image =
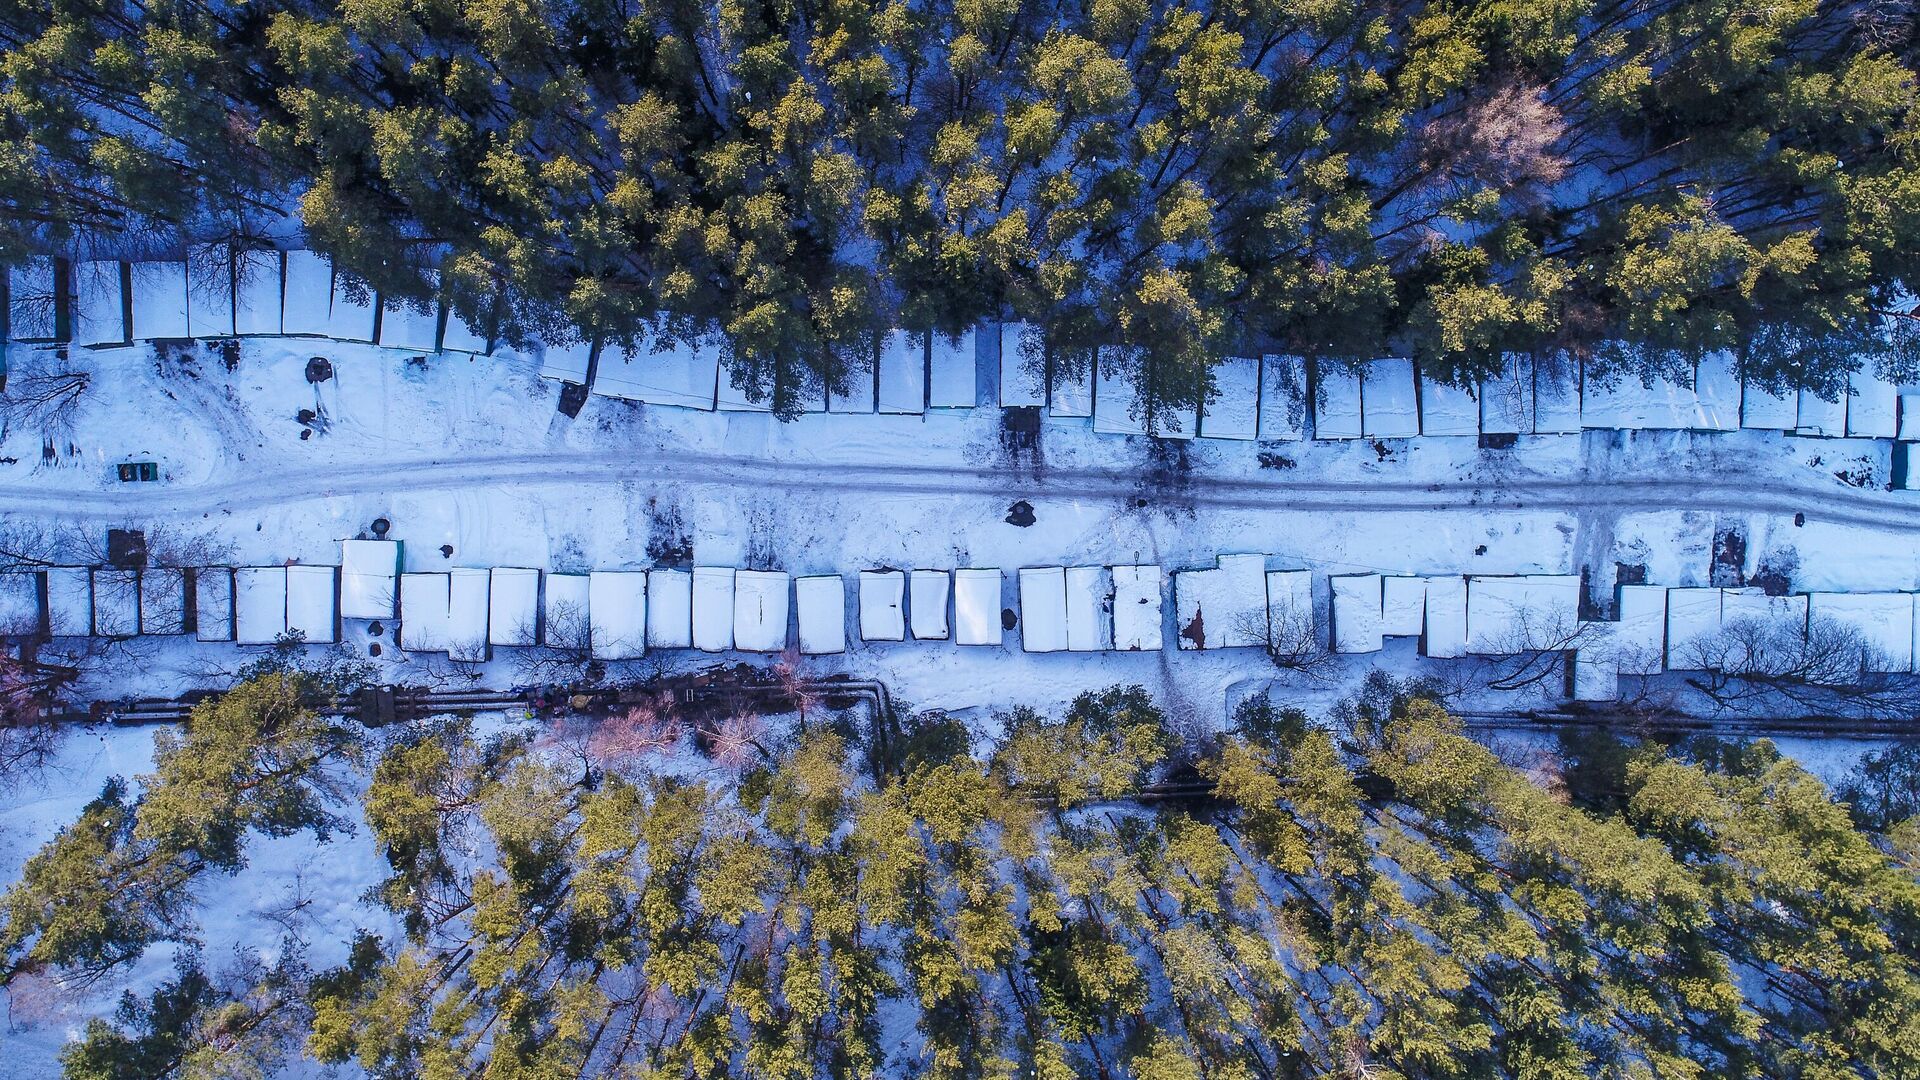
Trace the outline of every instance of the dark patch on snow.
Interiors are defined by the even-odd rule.
[[[384,635],[384,627],[382,622],[378,621],[372,621],[368,627],[368,633],[375,637],[380,637]]]
[[[1615,562],[1615,585],[1643,585],[1647,583],[1648,571],[1645,564],[1630,564]]]
[[[236,372],[240,361],[240,344],[237,339],[227,339],[218,342],[218,350],[220,358],[224,366],[229,373]]]
[[[324,357],[315,356],[309,359],[305,368],[305,378],[311,384],[317,385],[332,378],[333,374],[333,368],[330,361]]]
[[[1005,519],[1008,524],[1024,528],[1032,526],[1036,520],[1034,511],[1031,503],[1025,500],[1020,500],[1011,505]]]
[[[1374,440],[1371,445],[1376,455],[1377,461],[1383,462],[1392,460],[1396,449],[1383,440]]]
[[[1258,461],[1261,468],[1285,471],[1292,470],[1297,467],[1297,463],[1294,459],[1281,454],[1269,452],[1259,452]]]
[[[443,557],[449,559],[453,556],[454,549],[452,545],[447,544],[441,546],[439,550]]]
[[[1474,551],[1475,556],[1483,556],[1487,554],[1488,550],[1488,546],[1484,544],[1477,546]]]
[[[1205,636],[1204,615],[1203,611],[1196,609],[1195,617],[1179,630],[1180,637],[1193,643],[1196,648],[1205,648]]]
[[[1739,530],[1730,527],[1717,530],[1714,539],[1709,584],[1721,588],[1737,588],[1746,585],[1744,568],[1746,551],[1746,540]]]
[[[577,418],[587,399],[589,392],[587,387],[581,384],[568,382],[563,384],[557,406],[558,412],[570,419]]]
[[[693,545],[677,504],[661,505],[657,499],[649,499],[649,537],[647,549],[650,560],[656,565],[675,566],[686,566],[691,564],[693,557]]]
[[[1600,604],[1594,599],[1592,589],[1592,567],[1582,566],[1579,573],[1580,583],[1578,618],[1584,621],[1598,621],[1606,618],[1606,606]]]
[[[1001,619],[1003,630],[1010,631],[1014,629],[1019,621],[1016,612],[1010,608],[1003,608],[1001,615]]]
[[[1001,448],[1009,466],[1016,469],[1026,469],[1036,475],[1045,467],[1041,439],[1040,407],[1008,407],[1002,409],[1002,424],[1000,434]]]
[[[107,535],[107,559],[110,565],[118,569],[141,569],[146,566],[148,558],[147,541],[143,530],[109,528]]]
[[[1510,450],[1516,445],[1518,436],[1514,433],[1483,433],[1479,436],[1478,445],[1481,450]]]
[[[368,649],[369,656],[374,657],[378,657],[382,655],[382,647],[380,643],[377,642],[369,644]]]
[[[1768,596],[1787,596],[1792,590],[1792,581],[1799,568],[1797,549],[1786,547],[1761,556],[1757,570],[1748,580],[1748,584],[1762,588]]]
[[[1804,527],[1806,519],[1804,512],[1797,512],[1794,516],[1793,521],[1794,527]]]

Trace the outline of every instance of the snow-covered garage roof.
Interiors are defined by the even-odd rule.
[[[188,336],[199,339],[231,336],[234,332],[233,308],[234,298],[230,261],[227,252],[206,247],[196,247],[189,252],[186,264],[188,291]]]
[[[1418,636],[1423,633],[1425,620],[1425,580],[1419,577],[1397,576],[1384,576],[1382,582],[1381,627],[1384,636]]]
[[[312,644],[333,643],[337,638],[337,568],[332,566],[292,565],[287,568],[286,630],[290,633],[299,632],[305,642]]]
[[[844,580],[838,575],[816,575],[797,578],[794,583],[799,650],[804,655],[826,655],[844,652],[846,647],[846,601]]]
[[[1261,440],[1300,440],[1306,438],[1310,412],[1307,406],[1308,397],[1305,360],[1301,356],[1268,354],[1261,357],[1258,435]]]
[[[1509,353],[1505,358],[1503,373],[1496,378],[1483,380],[1480,390],[1480,431],[1491,434],[1531,434],[1534,428],[1533,362],[1529,356]]]
[[[1912,595],[1904,593],[1812,593],[1810,597],[1810,619],[1815,620],[1827,619],[1856,631],[1874,654],[1870,659],[1870,670],[1881,672],[1908,672],[1914,670],[1913,649],[1915,606]]]
[[[283,300],[283,255],[278,250],[237,250],[234,261],[235,283],[235,332],[241,335],[277,335],[283,332],[282,310]]]
[[[1467,588],[1464,576],[1432,576],[1424,578],[1422,653],[1431,658],[1457,658],[1467,655]]]
[[[669,341],[657,339],[637,349],[611,345],[602,349],[594,383],[594,393],[650,403],[709,411],[715,409],[719,374],[719,353],[716,348],[683,340]]]
[[[1051,360],[1049,377],[1050,381],[1048,412],[1050,416],[1069,418],[1085,418],[1094,416],[1094,364],[1090,356],[1076,362],[1057,356]]]
[[[1300,633],[1315,633],[1311,572],[1306,570],[1273,570],[1266,573],[1267,613],[1267,631],[1269,643],[1282,646],[1296,644]]]
[[[342,542],[341,591],[341,616],[350,619],[390,619],[396,615],[397,583],[400,549],[398,541],[350,539]]]
[[[1163,597],[1161,568],[1156,565],[1126,565],[1112,567],[1114,589],[1113,614],[1114,648],[1123,651],[1159,651],[1162,647]]]
[[[1314,438],[1323,440],[1360,438],[1363,432],[1362,394],[1360,377],[1343,364],[1335,361],[1324,361],[1316,365],[1316,377],[1314,419]]]
[[[294,250],[287,253],[284,274],[282,329],[285,334],[323,336],[328,333],[332,275],[331,262],[324,256],[308,250]]]
[[[181,569],[161,567],[149,567],[140,574],[141,633],[149,635],[171,635],[184,633],[186,629],[186,587],[185,572]]]
[[[948,610],[950,597],[951,580],[948,570],[914,569],[909,576],[909,611],[912,635],[917,640],[946,640],[950,633]]]
[[[1064,569],[1057,567],[1022,568],[1019,572],[1020,626],[1023,651],[1039,653],[1062,651],[1067,648],[1067,612]]]
[[[1507,655],[1543,649],[1564,648],[1577,632],[1580,578],[1573,575],[1519,575],[1515,576],[1476,576],[1468,578],[1468,652],[1480,655]]]
[[[878,360],[877,412],[895,414],[920,414],[925,410],[927,353],[924,335],[895,328],[881,342]]]
[[[1848,395],[1842,392],[1835,401],[1826,401],[1813,391],[1804,389],[1798,392],[1797,412],[1798,424],[1795,433],[1808,436],[1842,437],[1846,430],[1846,418],[1848,410]]]
[[[1206,407],[1199,424],[1199,434],[1203,437],[1221,439],[1251,440],[1257,437],[1260,406],[1260,361],[1253,357],[1225,357],[1211,368],[1215,394]]]
[[[1700,649],[1721,629],[1722,594],[1720,589],[1707,587],[1668,588],[1666,596],[1666,666],[1672,670],[1698,670],[1703,659]]]
[[[589,574],[589,614],[592,654],[596,659],[615,661],[634,659],[644,655],[646,648],[648,585],[646,571],[594,571]]]
[[[40,605],[40,579],[38,573],[18,572],[0,572],[0,636],[21,636],[38,634],[42,624]]]
[[[1105,566],[1080,566],[1065,568],[1067,648],[1071,651],[1082,652],[1102,651],[1112,647],[1111,608],[1114,590],[1110,573]]]
[[[1264,646],[1267,602],[1265,554],[1234,554],[1218,556],[1215,569],[1175,572],[1174,579],[1179,649],[1204,649]]]
[[[941,332],[931,335],[929,361],[929,406],[937,408],[972,408],[977,402],[976,332],[970,327],[957,338],[950,338]]]
[[[954,572],[955,631],[954,638],[956,644],[970,646],[998,646],[1002,644],[1003,632],[1001,598],[1002,586],[1000,569],[991,568],[961,568]]]
[[[1420,379],[1420,434],[1427,436],[1474,436],[1479,434],[1481,403],[1468,388],[1457,387],[1429,378],[1423,373]]]
[[[859,577],[860,635],[864,641],[902,641],[905,636],[903,601],[906,577],[900,570],[863,570]]]
[[[194,574],[195,632],[199,641],[222,642],[234,640],[233,575],[231,569],[216,567],[198,568]]]
[[[138,632],[138,576],[135,571],[100,568],[92,572],[92,584],[94,622],[93,632],[96,636],[119,637],[132,636]],[[283,629],[283,625],[276,625],[267,640],[271,642]]]
[[[1532,431],[1539,434],[1578,434],[1582,428],[1581,366],[1576,359],[1562,355],[1551,355],[1533,362]]]
[[[184,338],[189,336],[187,271],[185,262],[137,262],[130,264],[132,332],[133,340],[147,340],[163,338]]]
[[[1695,412],[1693,421],[1689,426],[1696,430],[1711,431],[1730,431],[1739,429],[1742,403],[1742,388],[1733,355],[1725,351],[1717,351],[1704,356],[1696,366],[1693,381]]]
[[[1880,377],[1869,360],[1849,377],[1850,397],[1848,401],[1845,424],[1847,434],[1852,437],[1893,438],[1897,433],[1898,390],[1895,385]]]
[[[491,575],[489,569],[464,567],[449,570],[447,629],[447,651],[450,659],[459,662],[485,662],[489,657],[488,631],[489,615],[488,604],[491,585]]]
[[[1383,647],[1381,618],[1382,588],[1381,575],[1374,573],[1332,575],[1329,579],[1331,599],[1330,618],[1333,651],[1341,653],[1366,653],[1380,651]]]
[[[582,574],[546,574],[544,578],[541,636],[542,643],[549,647],[573,650],[591,649],[591,595],[590,576]],[[655,612],[649,605],[649,620]]]
[[[243,645],[271,644],[285,632],[287,612],[287,569],[283,567],[238,568],[234,573],[235,641]]]
[[[693,575],[689,571],[670,569],[655,569],[649,573],[647,623],[647,644],[655,648],[690,648],[693,644]]]
[[[1000,404],[1004,407],[1046,405],[1046,390],[1044,344],[1038,330],[1029,323],[1016,321],[1000,324],[998,337],[1000,349]]]
[[[1363,368],[1361,402],[1364,434],[1370,438],[1392,438],[1411,437],[1419,434],[1418,398],[1412,361],[1405,358],[1381,358],[1366,363]]]
[[[1618,621],[1613,627],[1611,637],[1612,658],[1618,671],[1623,674],[1640,675],[1655,675],[1661,672],[1666,651],[1668,589],[1660,586],[1638,585],[1621,585],[1616,591]]]
[[[1798,425],[1798,394],[1791,390],[1777,394],[1763,389],[1749,382],[1743,388],[1741,407],[1741,427],[1781,431],[1793,431]]]
[[[51,258],[36,257],[8,270],[8,301],[7,338],[14,341],[42,341],[54,338],[57,289],[55,264]]]
[[[708,652],[721,652],[732,648],[734,643],[733,631],[735,572],[732,568],[704,566],[693,568],[691,607],[693,647]]]
[[[401,576],[400,589],[401,618],[397,641],[404,650],[416,652],[441,652],[449,650],[449,622],[450,578],[447,573],[406,573]],[[240,571],[236,571],[236,597],[243,584],[239,579]]]
[[[125,290],[119,262],[111,261],[90,261],[75,264],[72,271],[72,341],[81,345],[116,344],[129,340],[124,304]],[[278,304],[278,285],[276,280],[274,303]]]
[[[91,580],[89,569],[80,567],[53,567],[46,570],[48,631],[52,637],[86,636],[92,634],[93,620]]]
[[[532,646],[538,642],[538,623],[541,574],[536,568],[494,567],[491,572],[489,599],[489,644],[497,646]]]
[[[745,651],[770,653],[786,649],[790,606],[790,579],[787,573],[779,571],[738,570],[735,576],[734,636],[736,648]]]

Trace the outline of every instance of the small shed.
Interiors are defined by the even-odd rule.
[[[1475,576],[1468,578],[1468,651],[1477,655],[1506,655],[1565,647],[1578,633],[1580,578],[1576,575],[1537,575]]]
[[[234,257],[235,296],[234,300],[235,332],[240,335],[280,335],[283,331],[283,257],[281,251],[268,249],[237,250]]]
[[[933,569],[914,569],[909,576],[909,612],[912,635],[916,640],[946,640],[950,634],[949,612],[951,581],[949,571]]]
[[[1402,438],[1415,436],[1420,433],[1417,389],[1412,361],[1404,358],[1384,358],[1372,360],[1363,366],[1361,400],[1364,436],[1371,438]]]
[[[1422,653],[1431,658],[1459,658],[1467,655],[1468,612],[1466,579],[1459,575],[1424,577]]]
[[[382,295],[381,300],[380,346],[418,353],[433,353],[439,350],[439,306],[436,301]]]
[[[140,617],[141,633],[148,635],[176,635],[186,633],[186,576],[184,570],[164,567],[149,567],[140,573]]]
[[[291,335],[324,336],[328,333],[332,276],[331,263],[326,257],[312,251],[295,250],[287,252],[285,259],[282,311],[282,332]]]
[[[1252,440],[1257,437],[1260,411],[1260,361],[1255,357],[1229,357],[1221,358],[1212,368],[1213,395],[1206,405],[1199,424],[1199,434],[1204,438],[1243,440]]]
[[[986,568],[962,568],[954,572],[955,630],[955,644],[967,646],[998,646],[1003,643],[1002,596],[1001,570]]]
[[[970,327],[955,338],[937,332],[931,335],[929,357],[928,405],[935,408],[970,408],[976,406],[978,393],[976,366],[976,332]]]
[[[881,341],[878,359],[877,392],[877,412],[893,414],[920,414],[924,412],[927,396],[927,348],[925,335],[895,328]]]
[[[93,611],[93,635],[105,637],[131,637],[138,633],[139,617],[139,588],[138,571],[98,568],[92,571]]]
[[[341,591],[341,616],[350,619],[374,620],[395,618],[397,612],[398,575],[401,551],[398,541],[349,539],[342,542]]]
[[[1431,378],[1422,372],[1419,382],[1420,433],[1425,436],[1477,436],[1480,432],[1481,404],[1470,388],[1458,387]]]
[[[331,297],[326,336],[343,341],[373,342],[376,330],[375,295],[363,286],[351,286],[346,275],[335,266],[331,281]]]
[[[656,569],[649,573],[649,593],[647,613],[647,643],[654,648],[684,649],[693,647],[693,576],[688,570]]]
[[[805,655],[826,655],[842,653],[846,648],[846,602],[844,580],[838,575],[799,576],[794,583],[797,626],[800,652]]]
[[[1662,586],[1642,585],[1621,585],[1616,588],[1616,612],[1619,617],[1612,630],[1612,657],[1619,674],[1649,676],[1661,673],[1666,650],[1668,589]]]
[[[286,630],[289,634],[298,632],[308,644],[327,644],[337,640],[337,567],[297,564],[286,567]]]
[[[1044,406],[1047,402],[1046,362],[1044,341],[1037,328],[1026,322],[1016,321],[999,324],[1000,368],[1000,406],[1005,407]]]
[[[489,644],[494,646],[529,647],[538,644],[538,621],[540,602],[540,570],[530,568],[496,567],[491,570],[489,594]]]
[[[131,335],[134,340],[178,339],[190,336],[187,269],[185,262],[133,262],[130,269],[131,293]]]
[[[1067,648],[1067,610],[1064,569],[1057,567],[1022,568],[1019,573],[1021,643],[1024,651],[1042,653],[1062,651]]]
[[[734,646],[734,610],[735,570],[729,567],[694,567],[691,594],[691,612],[694,647],[704,652],[723,652]]]
[[[1365,653],[1378,652],[1383,648],[1382,613],[1382,576],[1374,573],[1330,575],[1332,643],[1333,651],[1340,653]]]
[[[90,570],[82,567],[51,567],[46,570],[48,633],[54,637],[83,637],[91,634],[94,620]]]
[[[636,659],[645,654],[647,642],[648,576],[645,571],[596,571],[590,572],[588,605],[592,657],[599,660],[616,661]]]
[[[1666,592],[1666,667],[1678,671],[1699,670],[1703,661],[1702,650],[1722,627],[1722,590],[1710,587],[1669,588]]]
[[[1314,438],[1324,440],[1360,439],[1364,432],[1361,376],[1337,361],[1323,361],[1316,365],[1316,383],[1314,421]]]
[[[572,650],[591,650],[591,587],[589,574],[544,574],[542,606],[541,641],[546,647]],[[648,611],[649,621],[654,617],[654,605],[650,603]]]
[[[859,578],[860,636],[865,641],[902,641],[905,637],[904,599],[906,575],[896,569],[862,571]]]
[[[454,568],[449,571],[447,629],[447,651],[450,660],[467,663],[482,663],[490,658],[488,639],[489,610],[488,606],[491,587],[491,572],[484,568]]]
[[[272,645],[287,629],[287,570],[285,566],[240,568],[234,571],[234,595],[235,641],[242,645]]]
[[[74,343],[87,346],[121,344],[130,340],[125,307],[126,295],[121,263],[114,261],[88,261],[74,264],[71,271],[71,315],[72,319],[71,338]]]
[[[401,620],[396,640],[403,649],[416,652],[449,652],[450,577],[448,573],[406,573],[401,576],[400,585]]]
[[[1258,437],[1262,440],[1296,441],[1307,438],[1309,418],[1306,366],[1303,356],[1267,354],[1261,357],[1258,427]]]
[[[1187,650],[1262,646],[1266,644],[1267,600],[1265,554],[1231,554],[1218,556],[1215,569],[1177,572],[1174,577],[1179,648]]]
[[[195,631],[197,640],[208,642],[225,642],[234,640],[233,571],[223,567],[202,567],[193,572],[193,590],[195,614]]]
[[[1163,588],[1161,567],[1155,565],[1126,565],[1112,567],[1114,590],[1113,612],[1114,648],[1120,651],[1159,652],[1163,646]]]
[[[1066,618],[1067,649],[1077,652],[1095,652],[1112,648],[1112,624],[1111,613],[1114,591],[1111,575],[1105,566],[1078,566],[1065,568]]]
[[[1912,593],[1812,593],[1810,597],[1810,627],[1823,619],[1855,631],[1870,651],[1867,661],[1871,672],[1910,672],[1914,669],[1913,652],[1915,605]]]
[[[1480,389],[1480,431],[1485,434],[1531,434],[1535,428],[1533,370],[1532,358],[1522,354],[1507,354],[1504,360],[1502,375],[1482,381]]]
[[[781,652],[787,647],[790,612],[790,576],[782,571],[738,570],[735,576],[734,637],[735,647],[743,651],[768,653]]]

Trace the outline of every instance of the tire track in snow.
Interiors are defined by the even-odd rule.
[[[1004,468],[782,460],[673,451],[630,453],[546,452],[266,470],[240,479],[173,487],[77,492],[0,485],[0,512],[56,514],[72,519],[119,520],[134,516],[192,517],[219,511],[254,510],[313,500],[381,494],[547,485],[614,486],[637,479],[690,485],[910,497],[1057,498],[1126,501],[1154,495],[1139,474],[1103,469],[1052,468],[1039,481]],[[1875,491],[1847,491],[1758,477],[1703,481],[1681,478],[1504,478],[1496,488],[1481,480],[1426,481],[1371,478],[1347,481],[1195,475],[1180,501],[1194,507],[1280,511],[1408,512],[1446,510],[1594,512],[1713,511],[1732,513],[1808,514],[1810,520],[1868,528],[1920,530],[1920,501]]]

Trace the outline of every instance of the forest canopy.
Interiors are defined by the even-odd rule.
[[[660,707],[593,721],[582,741],[440,721],[369,734],[315,714],[317,685],[298,673],[268,672],[198,709],[183,732],[165,734],[138,794],[118,780],[40,850],[0,900],[0,995],[95,983],[171,945],[177,973],[130,986],[117,1015],[92,1019],[62,1054],[67,1077],[276,1075],[297,1057],[356,1065],[370,1077],[1011,1077],[1268,1080],[1286,1077],[1910,1077],[1920,1070],[1920,818],[1861,828],[1817,779],[1765,742],[1664,747],[1587,734],[1518,766],[1468,737],[1442,708],[1382,674],[1322,722],[1260,696],[1242,704],[1231,732],[1182,735],[1139,686],[1085,693],[1053,716],[1015,708],[978,733],[939,713],[908,717],[889,738],[843,714],[756,736],[690,770],[686,727]],[[245,868],[250,839],[311,833],[316,844],[358,821],[381,857],[359,907],[329,914],[368,927],[350,942],[288,938],[216,966],[198,945],[200,901]],[[316,944],[337,960],[315,969],[305,959]]]
[[[720,0],[388,0],[118,3],[3,0],[0,20],[0,260],[54,254],[166,252],[298,232],[364,286],[404,300],[439,300],[501,341],[718,337],[734,383],[789,412],[808,390],[839,386],[889,325],[953,333],[986,317],[1023,317],[1040,328],[1057,369],[1077,370],[1102,343],[1134,345],[1150,408],[1203,398],[1214,358],[1258,350],[1353,360],[1410,354],[1434,377],[1464,382],[1496,369],[1507,352],[1580,359],[1599,378],[1686,374],[1704,352],[1731,349],[1754,383],[1838,393],[1850,368],[1911,358],[1920,233],[1920,29],[1910,5],[1889,0],[1452,0],[1427,3],[1255,0],[1190,5],[1139,0],[1055,4],[1016,0]]]

